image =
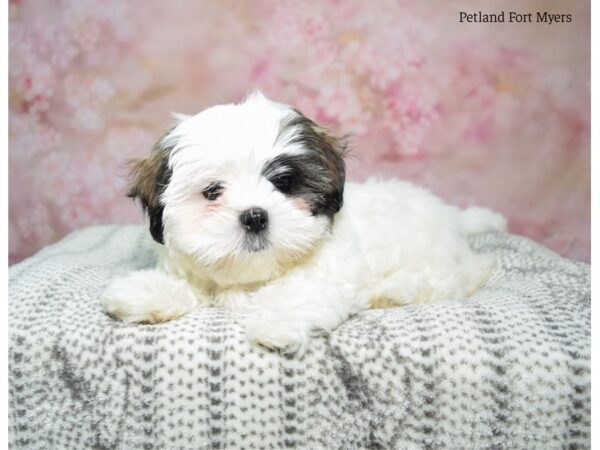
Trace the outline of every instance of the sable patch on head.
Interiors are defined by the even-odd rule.
[[[327,134],[323,128],[297,111],[296,113],[281,123],[277,142],[289,146],[301,146],[304,152],[295,154],[282,154],[274,158],[264,166],[262,173],[279,191],[288,196],[297,198],[303,202],[313,215],[324,215],[332,219],[334,214],[339,211],[343,203],[343,194],[345,178],[345,168],[343,157],[346,150],[344,145],[337,139]]]
[[[166,187],[171,180],[172,171],[168,166],[169,156],[173,147],[162,145],[164,136],[154,147],[149,155],[145,158],[133,161],[131,164],[131,169],[129,190],[127,195],[131,198],[139,198],[143,208],[148,216],[150,224],[149,225],[151,235],[159,243],[164,244],[162,215],[164,207],[160,201],[160,197]]]

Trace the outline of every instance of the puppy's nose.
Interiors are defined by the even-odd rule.
[[[263,230],[267,226],[268,220],[268,213],[264,209],[255,207],[243,211],[240,215],[240,220],[242,224],[248,231],[253,233],[257,233]]]

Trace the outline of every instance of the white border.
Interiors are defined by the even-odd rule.
[[[0,133],[2,141],[0,147],[2,154],[2,163],[0,163],[0,187],[2,199],[2,209],[0,221],[3,239],[0,239],[1,244],[1,254],[5,263],[1,265],[2,274],[1,279],[3,295],[1,297],[2,309],[0,313],[0,325],[2,345],[2,362],[0,372],[1,385],[0,390],[2,414],[0,416],[0,427],[2,437],[1,442],[3,448],[8,448],[8,285],[8,163],[8,15],[9,1],[4,1],[0,10],[0,27],[5,38],[0,38],[0,84],[2,88],[0,99],[2,106],[0,110]]]
[[[0,27],[5,27],[2,32],[6,39],[0,39],[0,47],[2,67],[0,71],[0,83],[3,88],[0,94],[3,106],[0,110],[0,121],[2,141],[0,148],[3,164],[0,164],[0,186],[3,202],[0,222],[4,239],[0,239],[2,252],[5,263],[2,267],[2,292],[6,295],[2,296],[2,311],[0,315],[0,323],[2,346],[0,377],[1,382],[0,393],[2,400],[0,404],[2,409],[0,429],[8,431],[8,335],[7,309],[8,289],[7,285],[8,263],[8,15],[9,1],[4,1],[0,10]],[[597,173],[599,142],[597,136],[594,132],[598,126],[599,97],[592,87],[591,142],[592,179],[591,226],[592,233],[591,248],[591,261],[597,261],[600,256],[600,247],[594,237],[595,226],[600,226],[599,214],[600,202],[599,184],[594,182],[594,173]],[[600,76],[600,58],[598,54],[600,50],[600,33],[593,30],[600,26],[600,7],[594,8],[594,2],[591,2],[591,55],[592,81]],[[593,350],[598,348],[599,307],[597,304],[592,310],[592,374],[599,374],[597,353]],[[592,389],[592,443],[600,443],[600,433],[597,428],[598,397],[597,390]],[[594,302],[598,284],[598,272],[592,263],[592,302]],[[3,448],[8,448],[8,433],[1,433]]]

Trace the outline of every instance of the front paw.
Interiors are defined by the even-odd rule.
[[[191,311],[197,306],[198,300],[185,281],[172,278],[158,270],[147,270],[131,273],[126,276],[113,280],[101,297],[101,303],[102,309],[113,318],[130,323],[156,323],[168,321],[179,317]]]
[[[310,337],[309,328],[298,320],[277,312],[265,311],[256,312],[249,317],[246,326],[246,333],[250,342],[256,343],[265,347],[278,350],[284,354],[302,354],[306,350]]]

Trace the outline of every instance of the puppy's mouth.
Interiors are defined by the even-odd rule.
[[[243,244],[245,250],[251,253],[254,253],[263,251],[269,247],[269,241],[265,232],[259,233],[246,233],[246,235]]]

